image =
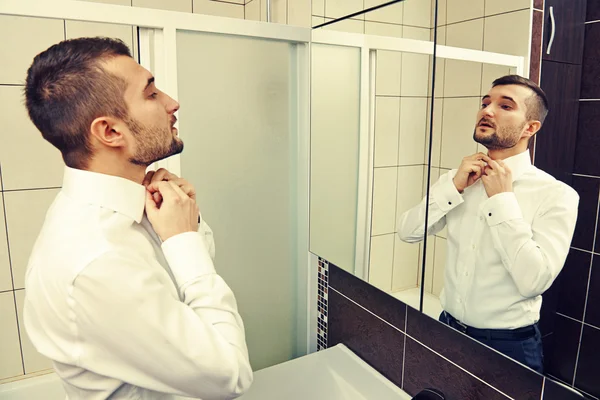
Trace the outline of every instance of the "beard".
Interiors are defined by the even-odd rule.
[[[479,133],[477,127],[475,129],[473,135],[474,141],[484,146],[489,150],[509,149],[517,145],[520,140],[523,129],[527,123],[525,121],[523,124],[510,126],[495,127],[495,132],[491,134]]]
[[[174,155],[179,154],[183,151],[184,145],[182,141],[173,134],[170,128],[160,128],[155,126],[151,127],[146,126],[134,119],[128,119],[126,122],[132,133],[137,138],[137,147],[134,155],[129,160],[132,164],[144,166],[148,166],[155,162],[159,161]],[[170,138],[171,140],[167,142],[164,138]]]

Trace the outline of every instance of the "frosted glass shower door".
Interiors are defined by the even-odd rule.
[[[296,183],[297,131],[294,127],[295,109],[294,45],[281,41],[183,31],[178,31],[177,36],[178,80],[180,131],[186,147],[181,158],[181,173],[195,185],[201,213],[214,232],[216,244],[216,269],[234,291],[244,321],[252,366],[256,370],[289,360],[296,355],[296,340],[303,328],[297,326],[297,258]]]

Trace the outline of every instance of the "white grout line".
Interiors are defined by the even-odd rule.
[[[466,373],[476,379],[483,383],[507,398],[511,400],[515,400],[490,384],[444,356],[421,342],[413,337],[402,331],[396,327],[353,300],[343,294],[334,288],[330,286],[329,288],[338,294],[385,323],[393,328],[399,332],[403,333],[407,337],[413,340],[435,354]],[[406,314],[405,319],[405,327],[407,323],[407,318],[408,314]],[[404,352],[403,356],[403,360],[405,359],[406,355]],[[404,342],[406,343],[406,337]]]
[[[600,176],[589,175],[583,174],[578,174],[574,173],[572,174],[573,176],[582,177],[591,178],[600,179]]]
[[[586,24],[591,24],[600,22],[600,20],[595,20],[593,21],[588,21],[584,23]]]
[[[544,399],[546,378],[544,375],[543,380],[543,382],[542,387],[541,396],[540,400],[543,400]]]
[[[600,101],[600,99],[579,99],[580,102],[587,102]]]
[[[404,383],[405,369],[406,349],[406,343],[407,339],[406,336],[407,328],[408,310],[408,306],[409,305],[405,304],[405,332],[403,346],[403,350],[402,371],[402,389],[404,389]]]
[[[583,324],[583,322],[577,319],[561,313],[560,312],[556,312],[556,314],[571,320],[577,322],[581,324]]]
[[[587,250],[571,246],[571,250],[572,249],[583,252],[590,254],[595,254],[591,251]]]
[[[589,290],[591,281],[591,277],[594,257],[593,253],[590,262],[590,266],[589,270],[587,287],[586,292],[586,297],[584,305],[583,315],[582,319],[585,321],[587,306],[589,295]],[[575,384],[577,373],[579,358],[581,350],[581,345],[584,327],[586,325],[582,323],[579,342],[574,372],[573,379],[573,387]],[[595,247],[598,225],[598,218],[600,210],[600,193],[599,193],[597,205],[596,219],[594,231],[594,236],[592,246],[592,253],[595,251]]]

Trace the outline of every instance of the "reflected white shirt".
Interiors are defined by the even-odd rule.
[[[24,316],[27,333],[38,351],[52,360],[56,371],[62,380],[69,399],[170,399],[172,394],[208,399],[228,399],[236,397],[249,387],[253,378],[248,356],[243,325],[233,293],[213,268],[214,242],[210,228],[202,221],[199,231],[181,234],[161,242],[144,213],[145,187],[129,180],[75,169],[66,168],[63,187],[49,210],[31,256],[26,276],[26,293]]]
[[[428,235],[434,235],[447,226],[447,255],[444,278],[444,286],[440,298],[443,308],[457,319],[470,326],[485,329],[515,329],[536,323],[539,319],[543,293],[549,288],[561,270],[568,254],[576,222],[579,197],[575,190],[532,165],[527,151],[504,160],[513,173],[513,192],[502,193],[489,198],[481,180],[459,194],[452,180],[458,170],[453,170],[442,176],[431,189],[429,199],[425,198],[418,206],[400,216],[398,234],[404,242],[417,242],[423,240],[426,200],[429,204]]]

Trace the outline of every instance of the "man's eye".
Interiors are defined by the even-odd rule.
[[[481,104],[481,107],[482,109],[487,107],[487,104]]]
[[[155,98],[157,97],[158,93],[154,92],[156,93],[152,93],[149,97],[154,99]]]
[[[508,105],[503,105],[502,108],[506,110],[508,110],[512,109],[512,107]]]

